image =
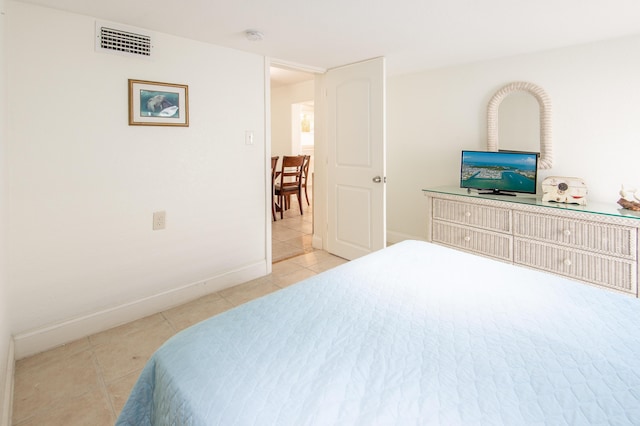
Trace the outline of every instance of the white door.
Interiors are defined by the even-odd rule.
[[[386,247],[385,176],[385,66],[384,57],[367,61],[330,70],[326,73],[327,103],[327,125],[328,229],[327,251],[347,259],[353,259]]]

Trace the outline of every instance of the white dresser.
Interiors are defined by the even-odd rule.
[[[638,229],[640,225],[640,214],[622,209],[613,201],[609,203],[589,202],[588,206],[582,206],[543,202],[536,196],[519,195],[515,197],[488,195],[478,195],[476,191],[468,193],[466,189],[452,187],[423,190],[428,199],[428,241],[504,261],[561,275],[573,279],[632,295],[638,297]]]

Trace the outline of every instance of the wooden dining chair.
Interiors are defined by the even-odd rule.
[[[306,200],[308,207],[310,204],[307,189],[307,182],[309,177],[308,175],[311,156],[310,155],[306,155],[304,156],[305,158],[303,167],[302,182],[302,187],[304,191]]]
[[[303,215],[302,200],[302,175],[305,156],[283,156],[282,159],[281,171],[279,177],[279,183],[276,183],[274,193],[278,200],[277,202],[280,207],[280,215],[282,220],[286,201],[289,196],[293,195],[297,196],[301,216]]]
[[[275,191],[275,183],[277,175],[277,167],[279,156],[271,156],[271,188],[272,208],[272,212],[273,220],[276,221],[276,210],[275,195],[274,197]]]

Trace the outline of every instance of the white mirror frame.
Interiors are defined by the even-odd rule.
[[[513,82],[503,87],[498,91],[494,95],[489,102],[487,112],[487,129],[488,133],[487,148],[488,151],[498,151],[499,139],[498,125],[499,117],[499,108],[500,104],[505,97],[513,92],[522,91],[528,92],[535,97],[539,104],[540,108],[540,157],[538,163],[538,169],[551,169],[553,160],[551,116],[552,111],[550,99],[544,90],[540,87],[532,83],[524,82]]]

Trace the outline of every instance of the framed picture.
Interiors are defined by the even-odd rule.
[[[189,126],[188,105],[188,86],[184,85],[140,80],[129,79],[129,125],[168,126]]]

